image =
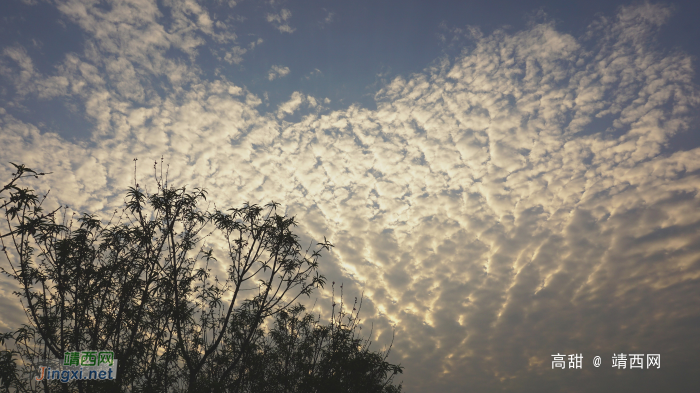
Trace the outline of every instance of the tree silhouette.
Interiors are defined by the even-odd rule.
[[[279,313],[269,334],[261,343],[261,350],[256,351],[258,358],[255,362],[264,366],[258,369],[258,373],[250,378],[249,392],[400,392],[400,387],[392,384],[393,377],[402,371],[402,367],[386,362],[389,352],[373,352],[369,349],[371,342],[358,335],[360,305],[356,297],[352,312],[345,313],[341,299],[339,310],[333,313],[330,324],[324,325],[310,314],[304,314],[304,307],[299,305]]]
[[[393,377],[403,369],[387,362],[388,352],[370,352],[369,342],[357,335],[359,308],[348,314],[340,307],[327,326],[307,313],[297,300],[325,284],[325,279],[317,270],[322,250],[330,251],[332,244],[326,240],[304,250],[294,232],[295,218],[277,214],[278,204],[250,205],[224,210],[204,208],[206,190],[171,187],[161,168],[159,175],[154,164],[155,192],[149,193],[136,184],[128,189],[123,209],[104,222],[95,215],[84,214],[76,218],[63,207],[46,213],[42,206],[47,198],[17,184],[23,177],[44,175],[24,166],[14,164],[16,171],[0,192],[5,219],[0,234],[6,265],[0,268],[19,285],[19,296],[29,321],[16,331],[0,335],[0,345],[13,340],[14,349],[0,352],[0,387],[8,391],[35,391],[264,392],[397,392],[402,387],[393,385]],[[88,349],[111,350],[119,361],[118,378],[110,381],[80,380],[68,383],[52,380],[35,381],[37,359],[62,359],[65,352]],[[214,264],[226,266],[226,275],[221,279],[211,271]]]

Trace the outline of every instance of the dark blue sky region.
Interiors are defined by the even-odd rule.
[[[216,58],[211,51],[225,47],[208,37],[206,46],[198,48],[196,63],[206,79],[213,80],[221,76],[261,96],[267,92],[269,99],[259,111],[273,111],[295,91],[331,99],[329,109],[339,109],[356,103],[367,108],[376,108],[375,93],[396,76],[407,77],[422,70],[444,56],[451,60],[474,43],[464,32],[467,26],[478,27],[484,35],[500,29],[513,33],[535,23],[552,22],[558,31],[577,37],[584,35],[588,26],[600,16],[612,18],[621,3],[606,1],[569,2],[547,1],[449,1],[433,2],[412,0],[408,1],[320,1],[274,2],[240,1],[233,8],[221,1],[210,4],[212,14],[231,22],[238,41],[244,45],[262,38],[263,44],[248,52],[241,64],[229,64]],[[36,68],[43,73],[51,73],[66,53],[83,53],[86,35],[77,25],[66,18],[54,7],[28,5],[18,0],[0,3],[3,24],[0,28],[0,45],[4,47],[19,44],[29,52]],[[673,13],[655,37],[660,51],[682,51],[692,56],[695,63],[700,57],[700,25],[696,24],[700,9],[698,2],[686,1],[669,3]],[[76,111],[78,107],[56,100],[32,100],[39,110],[39,119],[48,129],[70,138],[89,139],[91,126]],[[291,12],[292,34],[280,33],[266,21],[266,15],[286,8]],[[287,77],[270,83],[267,71],[275,64],[283,64],[291,69]],[[700,140],[683,133],[671,141],[673,148],[697,147]],[[14,115],[24,119],[37,117],[25,110],[17,110]],[[5,100],[12,96],[12,91],[4,87],[0,99]],[[188,56],[175,50],[170,54],[188,62]],[[164,10],[160,18],[168,20],[168,11]],[[694,82],[700,81],[696,72]]]

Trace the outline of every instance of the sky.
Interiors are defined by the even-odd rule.
[[[51,174],[31,184],[51,192],[54,204],[107,217],[123,203],[124,190],[134,182],[134,158],[138,158],[136,176],[144,184],[152,180],[152,162],[164,158],[172,184],[206,188],[218,206],[278,201],[286,213],[297,217],[302,240],[328,238],[336,247],[321,259],[321,272],[331,281],[343,283],[346,301],[365,293],[361,318],[378,350],[394,338],[390,360],[406,367],[400,378],[406,392],[624,392],[697,391],[700,347],[700,174],[699,3],[512,1],[342,1],[46,0],[8,0],[0,4],[0,179],[9,179],[13,161]],[[7,277],[0,278],[0,330],[18,328],[25,318]],[[660,368],[612,368],[614,354],[660,354]],[[552,363],[554,355],[583,354],[581,369],[553,369]],[[328,310],[330,287],[315,293],[318,311]],[[601,367],[593,366],[594,355],[602,358]]]

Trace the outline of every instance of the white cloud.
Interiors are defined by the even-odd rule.
[[[287,22],[291,17],[292,14],[290,10],[286,9],[282,9],[280,13],[276,14],[268,13],[267,16],[267,21],[274,25],[280,32],[287,33],[291,33],[295,31],[295,29],[289,26]]]
[[[254,49],[257,45],[258,46],[264,42],[262,38],[258,38],[256,41],[252,41],[249,45],[250,49]]]
[[[318,76],[324,74],[317,68],[314,69],[314,70],[310,72],[304,77],[306,80],[310,80],[313,77]]]
[[[335,13],[333,12],[327,11],[324,7],[324,10],[327,14],[325,18],[322,20],[321,25],[327,25],[332,23],[335,15]]]
[[[292,114],[301,108],[304,103],[310,108],[318,108],[318,102],[314,97],[310,96],[306,96],[299,92],[295,92],[291,95],[289,100],[279,105],[277,112],[277,117],[280,119],[284,118],[287,114]],[[265,98],[267,102],[267,97],[265,97]]]
[[[239,64],[243,61],[243,57],[242,57],[247,51],[247,49],[239,47],[240,46],[234,46],[231,51],[226,53],[224,60],[231,64],[232,63]]]
[[[220,4],[221,3],[225,3],[229,5],[229,7],[233,8],[234,7],[237,5],[237,1],[235,0],[218,0]]]
[[[287,9],[282,9],[282,11],[278,14],[272,14],[268,13],[267,17],[267,21],[270,22],[282,23],[288,20],[291,16],[291,12]]]
[[[272,81],[274,79],[283,77],[289,74],[290,70],[288,67],[277,65],[273,65],[269,71],[268,72],[268,80]]]

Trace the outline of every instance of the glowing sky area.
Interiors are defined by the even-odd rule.
[[[406,392],[691,392],[700,389],[700,160],[697,5],[681,2],[664,4],[600,2],[564,6],[564,2],[465,2],[369,1],[319,1],[69,0],[65,1],[15,0],[0,4],[0,179],[10,179],[10,161],[53,173],[32,184],[41,190],[51,189],[52,203],[107,217],[123,203],[124,190],[133,183],[133,158],[138,158],[137,177],[142,184],[152,183],[152,163],[164,156],[172,184],[206,188],[218,207],[276,201],[297,218],[303,240],[329,238],[337,247],[321,260],[321,271],[330,281],[343,282],[347,302],[364,291],[363,322],[379,350],[396,335],[390,360],[406,367],[402,380]],[[0,330],[15,329],[26,320],[8,278],[0,277]],[[661,354],[661,369],[612,369],[613,353]],[[552,370],[552,354],[583,353],[583,369]],[[317,312],[329,307],[329,288],[314,293]],[[593,367],[594,355],[602,356],[602,367]]]

